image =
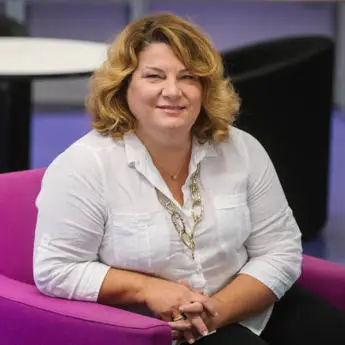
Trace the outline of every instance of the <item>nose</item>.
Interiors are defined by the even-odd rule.
[[[176,99],[181,97],[182,95],[182,91],[178,83],[178,79],[177,81],[176,78],[167,78],[164,83],[162,91],[162,96],[165,97],[172,99]]]

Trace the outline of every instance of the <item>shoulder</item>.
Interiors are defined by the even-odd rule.
[[[257,149],[262,148],[262,146],[260,142],[251,134],[243,130],[233,126],[230,126],[229,129],[230,136],[229,137],[229,141],[228,141],[230,145],[234,145],[238,147],[244,147],[248,149],[252,149],[257,148]]]
[[[247,165],[252,165],[258,159],[267,158],[267,154],[261,143],[252,135],[245,131],[233,126],[229,126],[229,136],[228,140],[217,145],[223,156],[227,157],[229,156],[234,157],[234,155],[240,159],[246,162]]]
[[[121,140],[115,141],[110,136],[103,136],[93,130],[72,144],[67,149],[54,159],[47,169],[45,175],[44,180],[51,179],[74,178],[77,177],[87,180],[100,180],[104,172],[104,167],[109,157],[114,156],[116,157],[116,151],[123,150]]]

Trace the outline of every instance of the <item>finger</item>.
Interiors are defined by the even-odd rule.
[[[199,295],[195,300],[194,298],[194,302],[198,302],[202,304],[204,309],[208,312],[213,316],[218,316],[218,312],[217,311],[214,303],[210,297],[206,296],[201,296]]]
[[[202,304],[199,302],[191,302],[193,303],[184,304],[179,307],[179,311],[183,313],[202,313],[204,310],[203,304]]]
[[[206,303],[203,303],[204,309],[209,312],[212,316],[218,316],[218,313],[214,304],[211,300],[212,299],[209,299],[204,302]]]
[[[184,338],[189,344],[193,344],[195,341],[195,339],[192,331],[191,330],[187,330],[189,331],[185,331],[184,334],[183,332]]]
[[[155,316],[161,320],[169,322],[172,320],[171,314],[169,313],[163,313],[155,315]]]
[[[199,314],[187,313],[186,314],[191,323],[195,329],[199,334],[204,336],[208,334],[208,329],[204,321],[200,315]]]
[[[179,331],[183,331],[190,330],[192,328],[192,324],[190,320],[181,320],[177,321],[173,321],[169,322],[169,324],[173,331],[174,330]]]
[[[173,330],[172,331],[172,339],[175,340],[181,340],[185,338],[184,336],[184,332]]]

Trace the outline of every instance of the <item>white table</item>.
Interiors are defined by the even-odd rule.
[[[32,79],[53,78],[63,78],[89,75],[102,64],[106,57],[108,45],[102,43],[72,40],[43,38],[21,37],[0,37],[0,86],[3,90],[2,94],[7,97],[0,97],[0,172],[29,169],[30,128],[31,112],[31,83]]]

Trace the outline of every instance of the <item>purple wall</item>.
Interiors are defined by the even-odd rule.
[[[40,4],[31,5],[29,9],[28,16],[30,30],[33,36],[54,37],[73,39],[84,39],[94,41],[105,41],[110,42],[116,33],[120,31],[127,24],[128,12],[127,6],[119,4],[97,4],[95,0],[95,3],[87,3],[83,4],[77,3],[62,3]]]
[[[334,4],[320,3],[274,2],[245,2],[213,0],[198,0],[150,0],[149,12],[169,11],[189,18],[204,29],[212,39],[219,50],[231,48],[260,40],[290,35],[309,34],[322,34],[334,37]],[[28,10],[29,26],[32,34],[36,36],[71,38],[110,42],[113,38],[125,25],[129,17],[128,6],[121,4],[98,4],[94,3],[70,3],[32,4]],[[86,79],[68,80],[35,82],[35,100],[39,103],[61,103],[82,104],[86,89]]]
[[[218,49],[222,49],[249,43],[253,41],[264,39],[304,33],[320,33],[333,36],[334,32],[334,4],[321,3],[273,2],[255,1],[257,2],[215,1],[185,0],[150,0],[149,12],[169,11],[190,19],[202,27],[211,37]],[[53,3],[43,4],[37,3],[30,6],[28,13],[30,29],[33,35],[48,37],[59,37],[94,40],[99,41],[108,41],[125,26],[128,19],[128,6],[121,4],[105,3],[101,4],[91,3]]]
[[[196,0],[180,1],[163,1],[155,0],[151,2],[150,10],[154,12],[159,11],[170,11],[189,18],[195,23],[201,26],[212,38],[217,48],[221,50],[245,44],[249,44],[254,41],[279,37],[290,35],[309,34],[318,33],[333,36],[334,32],[333,15],[334,5],[330,4],[309,4],[281,2],[269,2],[259,1],[255,2],[223,1],[200,1]]]

